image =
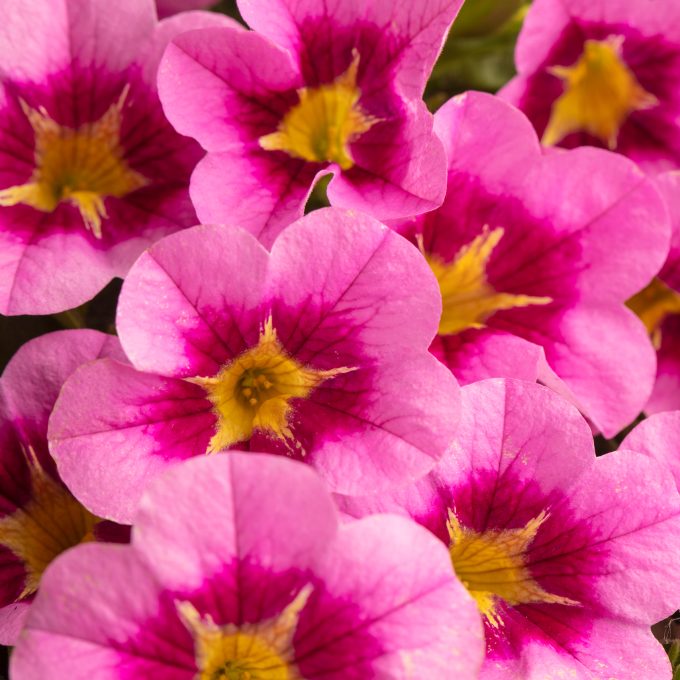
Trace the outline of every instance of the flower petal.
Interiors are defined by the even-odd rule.
[[[130,524],[139,499],[149,479],[173,462],[205,452],[214,429],[215,417],[202,389],[185,381],[139,372],[128,366],[104,359],[81,367],[66,382],[50,419],[49,431],[50,449],[57,463],[60,475],[73,493],[85,506],[101,517]]]
[[[226,363],[257,342],[261,319],[260,306],[268,260],[268,254],[255,239],[244,231],[233,227],[201,226],[172,235],[156,244],[140,257],[123,284],[118,309],[117,323],[122,345],[137,369],[178,377],[212,376]]]
[[[169,45],[159,68],[158,83],[160,96],[166,115],[179,133],[196,138],[207,151],[224,151],[232,146],[244,143],[256,144],[258,138],[274,130],[293,100],[278,95],[289,91],[291,95],[302,84],[289,55],[256,33],[232,28],[214,28],[190,32],[179,36]],[[258,69],[249,67],[256,64]]]
[[[323,173],[306,162],[254,148],[242,147],[221,152],[209,153],[198,165],[191,179],[191,194],[200,219],[204,224],[236,224],[254,235],[268,249],[282,230],[303,215],[305,205],[316,181]]]
[[[370,67],[376,74],[393,72],[402,93],[408,98],[420,98],[427,80],[449,28],[462,4],[462,0],[435,0],[425,3],[411,0],[395,3],[388,0],[377,0],[367,3],[356,0],[341,0],[330,5],[308,0],[276,0],[265,7],[256,0],[239,0],[238,6],[243,17],[252,28],[299,57],[303,71],[329,81],[338,73],[329,73],[329,69],[354,48],[370,56]]]

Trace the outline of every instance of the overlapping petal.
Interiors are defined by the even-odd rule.
[[[454,322],[441,328],[432,350],[465,382],[494,376],[532,378],[548,382],[576,402],[596,427],[611,437],[640,413],[651,390],[655,368],[654,352],[639,321],[623,306],[627,298],[643,288],[660,268],[668,251],[669,227],[665,205],[651,181],[628,160],[601,150],[581,149],[566,153],[542,153],[534,132],[520,113],[489,95],[471,93],[452,99],[436,113],[436,125],[448,155],[448,194],[441,208],[396,227],[416,240],[438,276],[444,297],[444,318]],[[484,356],[484,348],[492,336],[501,357],[469,361],[469,357]],[[502,351],[502,338],[510,335],[518,339]],[[464,277],[455,285],[445,282],[453,276]],[[480,268],[466,275],[463,265]]]
[[[380,219],[404,218],[439,206],[444,194],[444,160],[440,143],[432,129],[432,118],[421,100],[424,84],[461,2],[407,3],[398,6],[387,2],[364,4],[344,0],[330,5],[302,2],[272,2],[265,8],[250,2],[241,3],[243,15],[256,31],[208,30],[182,35],[169,47],[159,73],[159,87],[166,114],[180,132],[194,137],[210,153],[192,179],[192,195],[202,220],[219,223],[235,220],[269,247],[278,233],[289,223],[302,215],[304,204],[315,181],[325,174],[333,174],[327,193],[332,205],[362,210]],[[240,200],[255,187],[257,202]],[[229,177],[220,184],[220,175]]]
[[[0,642],[14,645],[40,584],[43,571],[58,554],[83,540],[107,539],[97,534],[102,523],[82,507],[62,484],[47,448],[48,417],[63,383],[76,368],[86,362],[109,356],[126,360],[115,337],[88,330],[56,332],[36,338],[24,345],[10,361],[0,379]]]
[[[475,598],[486,619],[487,657],[481,677],[534,679],[564,675],[580,678],[602,677],[602,673],[628,679],[668,673],[669,665],[663,650],[653,639],[648,626],[676,609],[673,594],[677,573],[669,557],[680,530],[680,499],[666,466],[634,451],[621,451],[596,459],[588,426],[571,405],[543,387],[518,381],[495,379],[463,387],[463,417],[451,450],[425,479],[394,492],[361,499],[340,499],[343,507],[353,515],[384,511],[399,512],[417,520],[449,545],[454,568]],[[653,448],[660,442],[641,431],[638,440],[627,439],[625,447]],[[630,656],[621,646],[620,639],[636,640],[636,655]]]
[[[65,387],[51,421],[50,438],[61,472],[75,493],[104,516],[129,521],[144,486],[160,469],[181,459],[235,446],[294,456],[315,466],[335,489],[347,493],[396,484],[430,469],[448,446],[458,420],[457,385],[451,373],[426,350],[436,330],[441,305],[434,279],[418,252],[398,235],[366,216],[326,208],[302,219],[277,239],[270,256],[248,232],[224,226],[203,226],[168,237],[142,256],[124,283],[118,317],[118,331],[133,368],[109,361],[82,367]],[[235,393],[210,392],[230,383]],[[251,427],[243,419],[253,409]]]
[[[229,651],[228,636],[240,631],[256,643],[278,616],[277,656],[271,656],[270,667],[307,677],[352,678],[408,678],[415,672],[438,676],[453,669],[459,678],[475,678],[482,658],[481,631],[472,602],[451,573],[445,549],[422,529],[399,518],[377,517],[339,527],[333,503],[319,478],[299,464],[256,454],[234,454],[216,459],[189,461],[156,480],[141,504],[131,547],[85,546],[66,555],[50,570],[27,631],[11,660],[16,679],[74,677],[129,678],[161,673],[164,677],[187,680],[208,669],[199,654],[202,626],[220,626],[225,642],[223,664],[237,663],[247,670],[258,659],[248,646]],[[99,566],[104,560],[110,566],[105,577]],[[456,608],[458,619],[451,621],[447,612]],[[70,578],[75,569],[82,578]]]

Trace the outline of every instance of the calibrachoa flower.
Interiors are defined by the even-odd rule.
[[[65,386],[50,422],[51,449],[70,488],[90,508],[111,518],[130,519],[145,485],[156,472],[182,459],[234,447],[280,453],[305,461],[317,468],[336,491],[352,494],[399,483],[428,471],[448,446],[458,418],[458,386],[451,373],[426,350],[436,330],[442,306],[435,279],[415,248],[372,218],[329,208],[306,216],[286,230],[275,242],[270,255],[246,230],[205,225],[167,237],[141,256],[124,282],[116,326],[132,367],[108,359],[81,368]]]
[[[179,132],[194,137],[209,153],[195,171],[190,192],[203,223],[233,222],[250,230],[268,247],[281,229],[302,214],[304,204],[316,180],[328,173],[335,175],[327,189],[331,205],[359,209],[380,219],[410,216],[437,207],[445,194],[444,152],[432,129],[432,118],[421,99],[425,83],[462,0],[379,0],[361,3],[347,0],[331,3],[313,2],[241,0],[237,5],[253,31],[222,29],[194,32],[177,38],[167,51],[159,72],[159,88],[166,113]]]
[[[448,193],[441,208],[397,227],[414,238],[439,281],[443,299],[443,313],[432,351],[465,383],[489,377],[512,377],[542,381],[569,397],[600,431],[611,437],[633,420],[643,408],[652,388],[655,370],[655,353],[640,321],[624,305],[625,300],[645,286],[660,268],[668,252],[669,227],[667,212],[658,192],[633,163],[620,156],[596,149],[544,153],[529,122],[520,112],[496,98],[480,93],[468,93],[450,101],[436,113],[435,127],[444,142],[448,157]]]
[[[634,680],[670,677],[670,665],[663,649],[653,637],[649,626],[675,610],[680,577],[675,558],[680,537],[680,496],[666,467],[637,452],[621,451],[596,459],[590,427],[571,404],[542,386],[523,381],[494,379],[469,385],[462,389],[462,420],[451,449],[425,479],[390,494],[345,502],[346,509],[357,515],[375,510],[406,513],[428,528],[448,546],[453,568],[475,599],[485,621],[487,656],[481,677],[487,679],[543,680],[553,678]]]
[[[564,146],[597,145],[617,151],[653,170],[677,168],[680,163],[680,92],[677,87],[680,70],[680,6],[674,2],[664,3],[662,12],[656,0],[535,0],[528,13],[517,44],[515,59],[519,75],[502,90],[500,95],[520,107],[529,117],[547,145],[559,144]]]
[[[0,644],[14,644],[39,585],[44,571],[54,558],[72,546],[89,540],[124,538],[124,528],[102,522],[77,502],[61,482],[47,448],[47,427],[49,414],[65,379],[82,363],[106,356],[126,360],[115,337],[88,330],[58,332],[39,337],[23,345],[7,366],[0,380]]]
[[[4,314],[46,314],[77,306],[92,297],[113,277],[122,276],[143,249],[162,236],[198,222],[188,196],[189,175],[202,154],[196,143],[176,133],[162,114],[155,83],[158,62],[168,41],[183,30],[231,22],[213,13],[187,13],[158,24],[153,0],[22,0],[4,0],[0,5],[0,207],[0,312]]]
[[[156,4],[159,17],[163,18],[176,13],[191,10],[206,8],[216,4],[216,0],[156,0]]]
[[[216,679],[299,680],[317,678],[352,680],[456,677],[465,680],[476,678],[483,656],[482,628],[474,604],[452,573],[445,548],[422,528],[400,517],[373,517],[340,526],[333,502],[321,481],[308,467],[268,455],[237,454],[187,462],[153,482],[136,517],[131,546],[85,545],[64,556],[48,570],[25,633],[11,658],[13,679],[119,680],[156,677],[171,680]]]
[[[645,324],[657,351],[657,373],[654,388],[645,408],[646,413],[680,409],[680,172],[670,172],[657,176],[657,182],[671,213],[672,235],[670,251],[666,262],[658,276],[643,290],[631,299],[628,304],[640,317]]]

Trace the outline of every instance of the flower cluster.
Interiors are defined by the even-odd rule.
[[[0,17],[0,323],[18,333],[0,377],[0,644],[11,647],[11,680],[416,680],[642,680],[672,677],[680,645],[663,634],[680,604],[680,576],[674,560],[680,545],[680,42],[680,0],[661,11],[656,0],[540,0],[496,14],[486,2],[467,0],[461,26],[473,34],[477,11],[495,41],[522,26],[516,43],[516,74],[496,95],[459,88],[433,94],[432,70],[466,45],[453,26],[464,0],[237,0],[228,17],[208,0],[3,0]]]

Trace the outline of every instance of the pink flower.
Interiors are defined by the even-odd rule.
[[[347,494],[399,484],[428,471],[448,446],[458,419],[458,387],[451,373],[427,352],[442,310],[436,282],[415,247],[371,218],[331,208],[305,216],[277,239],[270,256],[251,234],[237,228],[202,226],[165,238],[140,257],[122,287],[117,322],[119,335],[132,367],[108,359],[82,367],[65,386],[50,422],[51,447],[63,476],[78,498],[94,511],[109,517],[130,520],[146,482],[162,469],[183,459],[234,447],[278,453],[306,461],[318,469],[334,489]]]
[[[667,260],[659,274],[645,289],[635,295],[628,303],[630,308],[637,313],[646,326],[657,352],[657,366],[656,379],[653,390],[644,410],[648,413],[680,409],[680,176],[676,171],[658,175],[657,182],[670,211],[672,230],[671,246]]]
[[[655,353],[640,321],[624,305],[625,300],[643,287],[659,269],[668,251],[668,215],[658,192],[633,163],[617,155],[594,149],[544,153],[526,117],[490,94],[469,93],[451,100],[435,114],[435,128],[444,142],[448,157],[448,193],[441,208],[397,227],[415,239],[439,281],[443,299],[443,314],[432,350],[464,384],[488,377],[515,377],[533,381],[539,379],[571,399],[604,435],[612,436],[639,415],[651,391],[655,369]]]
[[[332,499],[319,478],[301,464],[258,454],[233,455],[187,462],[162,476],[149,488],[137,516],[130,546],[85,545],[62,557],[47,574],[26,631],[12,656],[12,677],[16,680],[78,680],[95,677],[101,680],[225,678],[358,680],[456,677],[465,680],[476,678],[484,654],[481,625],[473,602],[453,576],[445,548],[420,527],[399,517],[374,517],[340,526]]]
[[[656,0],[535,0],[528,13],[516,49],[515,59],[519,75],[502,90],[500,95],[515,104],[527,114],[546,144],[564,146],[599,145],[628,156],[652,171],[676,168],[680,163],[680,92],[677,87],[680,70],[680,6],[676,3],[665,3],[662,12]]]
[[[425,83],[462,0],[375,0],[363,3],[346,0],[332,3],[312,2],[241,0],[238,8],[254,31],[219,29],[194,32],[180,37],[169,47],[159,71],[159,88],[166,113],[179,132],[194,137],[209,153],[193,174],[191,192],[199,216],[204,223],[235,223],[251,231],[268,247],[282,228],[301,215],[314,183],[323,175],[334,174],[327,193],[332,206],[359,209],[380,219],[404,217],[430,210],[440,204],[446,189],[443,150],[432,130],[432,118],[421,99]]]
[[[0,644],[14,644],[39,586],[44,570],[61,552],[83,541],[125,538],[125,529],[109,523],[103,523],[76,501],[62,483],[47,449],[47,427],[49,414],[65,379],[82,363],[106,356],[125,359],[116,338],[95,331],[80,330],[55,332],[26,342],[9,363],[0,379]]]
[[[216,4],[216,0],[156,0],[156,4],[159,17],[161,18],[169,16],[173,14],[189,10],[202,9],[210,7],[212,5]]]
[[[198,222],[188,196],[189,175],[202,154],[198,145],[176,133],[162,114],[155,83],[158,62],[167,43],[182,30],[234,22],[213,13],[187,13],[157,24],[153,0],[7,0],[0,3],[0,237],[0,314],[47,314],[74,307],[93,297],[112,277],[123,276],[141,251],[160,237]]]
[[[541,680],[553,678],[637,680],[670,677],[670,666],[664,650],[653,637],[649,626],[675,610],[680,577],[675,559],[680,533],[680,496],[666,468],[650,458],[631,451],[619,451],[596,459],[590,428],[572,405],[542,386],[522,381],[493,379],[467,386],[462,391],[462,420],[451,449],[426,478],[401,490],[365,499],[344,500],[345,508],[354,514],[388,511],[406,514],[428,528],[449,547],[453,568],[475,599],[485,620],[487,656],[481,675],[485,680]]]

